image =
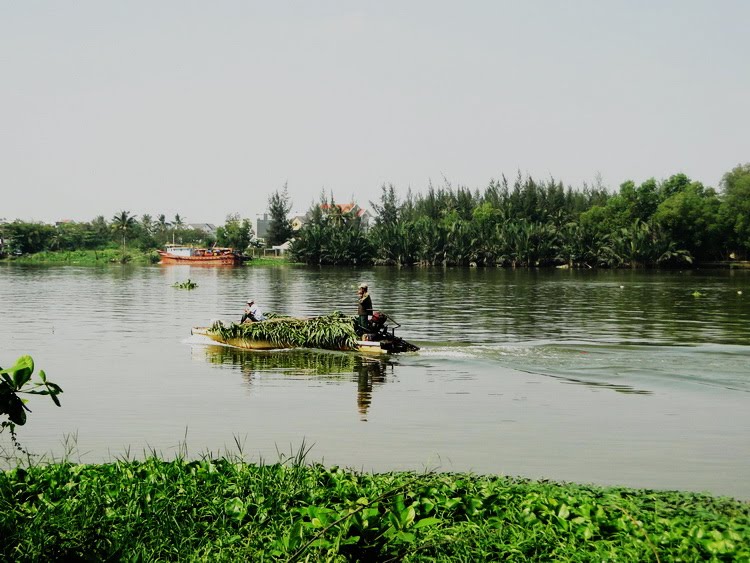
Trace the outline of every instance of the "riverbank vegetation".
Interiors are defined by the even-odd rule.
[[[216,241],[205,232],[188,226],[178,214],[171,223],[162,214],[155,219],[145,213],[140,219],[126,211],[120,211],[108,221],[102,215],[89,222],[62,222],[52,225],[18,220],[0,225],[0,237],[4,242],[4,252],[12,258],[33,259],[40,262],[65,262],[76,260],[85,264],[109,261],[122,262],[149,262],[159,258],[155,250],[173,241],[188,244],[211,244]],[[240,220],[236,217],[228,217],[224,232]],[[35,259],[30,256],[39,254]]]
[[[614,195],[596,186],[574,190],[553,179],[542,183],[520,175],[511,183],[505,178],[491,182],[482,192],[460,187],[429,187],[425,194],[408,195],[399,202],[393,186],[383,186],[379,203],[373,204],[376,214],[374,227],[366,231],[358,214],[345,212],[328,197],[311,210],[309,223],[299,232],[291,251],[297,260],[311,264],[366,264],[536,267],[541,266],[631,268],[650,266],[683,266],[746,258],[750,249],[750,163],[732,170],[723,177],[721,193],[679,173],[661,182],[651,179],[638,185],[630,181],[623,183]]]
[[[267,244],[280,244],[292,236],[291,259],[304,264],[359,265],[394,265],[607,268],[668,266],[679,267],[747,260],[750,250],[750,164],[743,164],[724,174],[719,191],[679,173],[663,181],[650,179],[638,185],[626,180],[614,194],[600,185],[573,188],[553,179],[541,182],[519,174],[512,183],[506,177],[492,181],[481,191],[446,184],[398,199],[394,185],[382,186],[379,202],[370,202],[375,214],[371,227],[356,208],[345,213],[330,194],[310,208],[305,226],[293,233],[288,217],[291,206],[286,186],[269,197],[270,222]],[[108,221],[101,215],[89,223],[62,222],[54,226],[20,221],[0,225],[0,235],[6,257],[42,254],[32,260],[43,262],[72,262],[79,251],[94,251],[94,263],[99,263],[99,254],[107,253],[105,260],[144,263],[157,258],[155,250],[170,242],[202,246],[219,245],[248,251],[254,240],[251,223],[235,212],[213,234],[188,226],[178,214],[170,223],[164,215],[136,217],[123,210]],[[119,249],[119,259],[108,253]]]
[[[401,472],[373,474],[303,463],[304,452],[274,464],[250,464],[231,456],[165,461],[153,455],[142,461],[120,460],[102,465],[83,465],[65,462],[14,469],[0,474],[0,559],[18,561],[62,560],[361,561],[610,561],[738,561],[750,558],[750,507],[741,501],[689,493],[597,487],[479,475]]]
[[[12,258],[15,262],[27,264],[57,264],[90,266],[114,264],[129,264],[144,265],[156,263],[161,259],[156,251],[144,251],[136,249],[128,249],[124,255],[121,250],[116,248],[105,248],[98,250],[45,251],[32,254],[24,255]]]

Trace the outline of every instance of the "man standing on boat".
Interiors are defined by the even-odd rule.
[[[265,317],[262,312],[260,308],[255,303],[253,299],[249,299],[243,315],[241,320],[241,324],[246,322],[248,320],[252,322],[257,322],[264,321]]]
[[[360,283],[358,290],[358,332],[367,332],[369,325],[369,318],[373,313],[373,307],[371,298],[368,292],[368,286],[364,283]]]

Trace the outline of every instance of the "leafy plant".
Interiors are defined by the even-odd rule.
[[[21,449],[16,437],[15,430],[16,425],[23,426],[28,418],[26,413],[32,411],[25,405],[26,401],[20,398],[19,394],[49,395],[56,405],[60,406],[58,395],[63,392],[59,386],[47,380],[45,372],[41,369],[38,374],[38,381],[30,381],[35,367],[31,356],[25,355],[17,359],[12,367],[5,369],[0,368],[0,416],[7,416],[9,420],[1,421],[0,426],[0,432],[8,428],[15,446]]]
[[[185,282],[175,282],[172,287],[179,289],[185,289],[190,290],[194,289],[199,286],[198,285],[197,283],[192,281],[188,278]]]
[[[355,319],[344,315],[338,312],[334,312],[329,315],[307,319],[274,316],[263,322],[249,323],[233,323],[225,325],[219,321],[213,324],[209,329],[209,333],[217,335],[223,340],[238,339],[254,341],[265,341],[279,347],[307,347],[339,350],[354,348],[358,339],[355,329]]]
[[[736,500],[689,493],[597,487],[468,474],[394,472],[371,474],[303,462],[308,450],[270,464],[249,464],[234,456],[164,461],[153,456],[141,461],[121,460],[108,464],[82,465],[65,462],[0,472],[0,561],[78,560],[374,561],[746,561],[750,556],[750,505]]]

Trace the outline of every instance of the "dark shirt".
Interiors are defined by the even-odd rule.
[[[373,310],[372,301],[368,293],[366,293],[358,300],[358,315],[361,316],[365,315],[370,316],[373,314]]]

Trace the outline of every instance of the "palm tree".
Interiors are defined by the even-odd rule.
[[[146,233],[150,236],[153,232],[155,227],[155,222],[150,214],[145,214],[141,216],[140,223]]]
[[[159,214],[156,221],[158,233],[164,233],[170,227],[171,223],[167,221],[164,214]]]
[[[122,232],[122,248],[123,260],[125,255],[126,241],[126,236],[127,232],[135,227],[136,223],[136,216],[131,216],[128,211],[121,211],[120,213],[115,215],[112,220],[112,228],[117,232]]]
[[[174,218],[172,224],[172,242],[175,243],[175,235],[177,230],[184,226],[184,219],[177,213]],[[182,237],[180,240],[182,241]]]

